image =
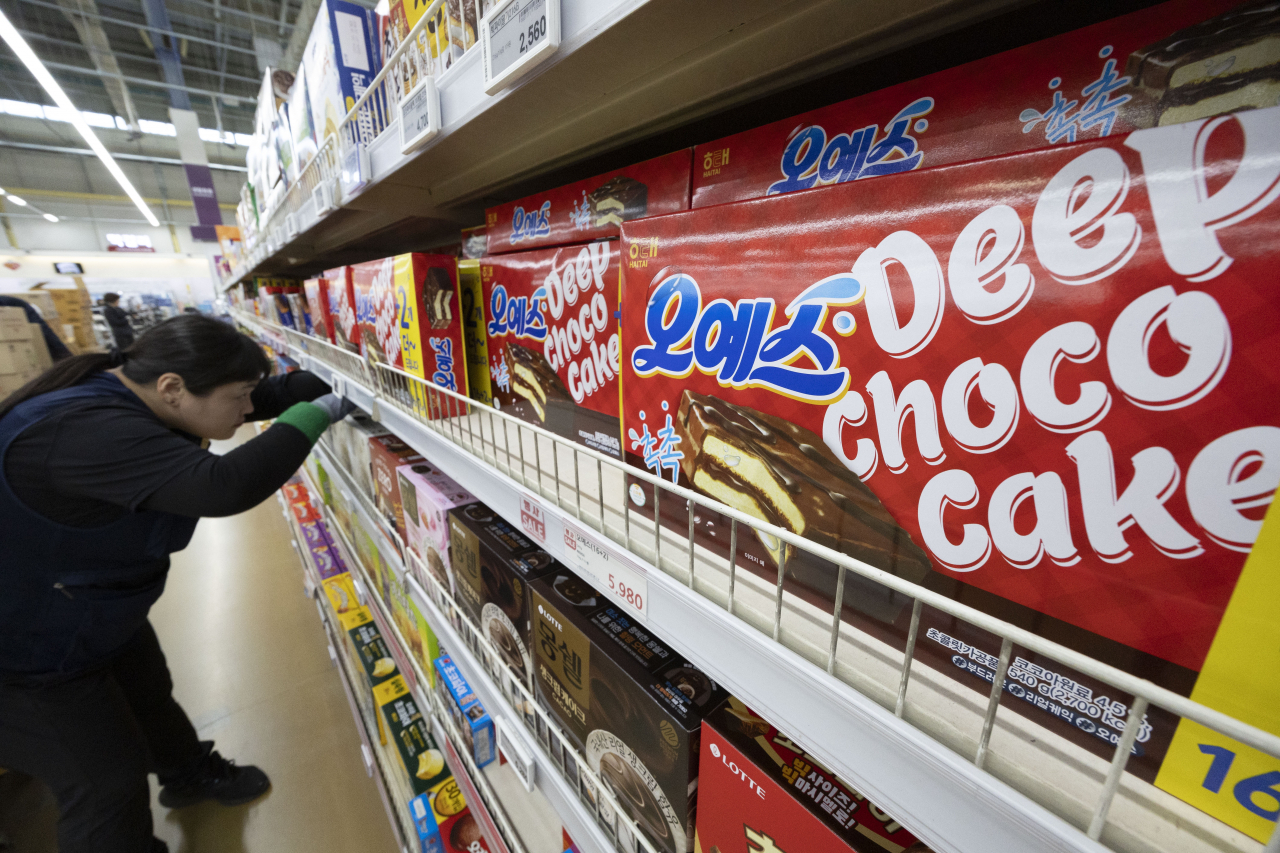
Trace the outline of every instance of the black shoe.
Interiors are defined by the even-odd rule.
[[[165,784],[159,795],[159,801],[163,806],[173,809],[185,807],[209,799],[214,799],[223,805],[239,805],[257,799],[269,789],[270,781],[264,772],[255,766],[238,767],[233,760],[224,759],[213,747],[213,741],[201,741],[204,753],[195,769],[182,780]]]

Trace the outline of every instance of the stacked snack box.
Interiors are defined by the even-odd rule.
[[[413,253],[396,256],[393,261],[393,294],[391,328],[399,333],[398,359],[387,363],[432,384],[466,395],[468,379],[461,308],[457,282],[456,260],[453,256]],[[462,405],[441,395],[427,395],[415,384],[411,389],[411,398],[416,401],[419,412],[426,417],[440,417],[462,414]]]
[[[493,761],[498,755],[494,724],[491,718],[449,656],[445,655],[434,660],[436,687],[443,707],[447,709],[465,740],[477,767],[483,767]]]
[[[378,44],[377,19],[373,11],[343,0],[323,0],[302,57],[317,142],[322,144],[328,136],[335,135],[344,117],[381,69],[381,52]],[[372,125],[367,116],[361,115],[355,125],[365,143],[371,142]]]
[[[329,281],[324,278],[307,279],[303,285],[305,297],[308,305],[312,326],[311,334],[329,343],[336,343],[334,323],[332,318],[329,295]]]
[[[483,290],[481,281],[479,260],[459,260],[457,264],[457,278],[462,315],[463,350],[465,355],[468,392],[470,397],[486,405],[493,404],[492,385],[489,373],[488,352]]]
[[[450,545],[457,600],[483,635],[498,651],[505,666],[519,682],[532,689],[532,663],[529,582],[553,569],[554,561],[550,555],[482,503],[474,503],[449,511]]]
[[[356,301],[352,276],[352,267],[344,266],[325,271],[323,278],[329,282],[328,289],[331,322],[335,343],[348,351],[358,354],[363,354],[362,341],[356,316]]]
[[[639,218],[656,216],[689,209],[691,150],[683,149],[673,153],[487,209],[485,234],[488,255],[528,250],[533,248],[580,243],[617,237],[622,222]]]
[[[369,438],[370,467],[373,487],[372,493],[375,505],[387,521],[396,531],[403,542],[406,537],[406,530],[401,489],[397,469],[404,465],[423,462],[424,458],[395,435],[382,435]]]
[[[620,265],[616,241],[547,249],[486,257],[479,264],[487,320],[486,333],[493,404],[498,408],[583,445],[620,458],[618,419],[618,339],[615,315]]]
[[[405,543],[420,559],[436,582],[451,596],[456,595],[450,558],[448,513],[452,508],[476,502],[474,496],[446,475],[424,460],[397,468],[399,489],[406,534]],[[424,577],[418,577],[424,588],[430,591],[435,587]],[[418,564],[410,562],[411,570],[418,574]]]
[[[1235,460],[1266,453],[1280,420],[1264,392],[1280,385],[1280,365],[1260,353],[1276,346],[1280,307],[1256,289],[1274,265],[1280,108],[1272,107],[1026,152],[626,223],[621,249],[653,252],[624,270],[622,385],[626,450],[631,463],[883,570],[949,595],[1184,693],[1200,674],[1262,523],[1213,491]],[[1099,756],[1111,756],[1130,698],[1029,653],[1016,656],[1008,687],[1011,706]],[[926,612],[915,653],[975,690],[988,692],[1000,639]],[[829,612],[838,578],[830,565],[764,534],[738,540],[738,567],[774,578],[785,562],[788,589]],[[909,601],[874,583],[846,584],[845,618],[901,647],[910,617]],[[1178,721],[1152,708],[1128,769],[1154,780]],[[702,512],[695,535],[710,554],[728,558],[727,520]],[[1276,484],[1256,471],[1247,491],[1266,499]],[[1238,177],[1210,197],[1204,182],[1227,173]],[[682,508],[662,521],[683,531],[689,519]]]
[[[1280,51],[1275,47],[1276,17],[1265,3],[1230,0],[1175,0],[697,146],[694,157],[692,206],[696,208],[955,163],[1204,118],[1217,114],[1275,104]]]
[[[692,852],[701,717],[725,697],[725,691],[562,565],[556,564],[553,570],[530,581],[538,698],[575,742],[588,763],[657,848],[672,853]],[[621,849],[632,849],[625,821],[616,821]]]
[[[744,849],[744,843],[759,849],[813,853],[882,853],[892,850],[926,853],[929,849],[889,815],[824,768],[803,749],[735,697],[729,697],[703,719],[698,785],[698,815],[695,848],[702,851]]]
[[[388,258],[356,264],[350,267],[354,300],[356,328],[361,350],[370,360],[397,367],[402,366],[394,289],[394,258]]]

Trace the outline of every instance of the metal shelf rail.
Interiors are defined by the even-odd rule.
[[[816,758],[940,851],[1031,853],[1037,851],[1259,850],[1280,853],[1280,829],[1264,847],[1124,771],[1146,707],[1157,706],[1278,758],[1280,738],[1109,665],[609,457],[444,388],[259,318],[240,314],[244,325],[287,349],[499,513],[519,524],[522,509],[540,515],[543,546],[573,568],[583,565],[564,542],[568,533],[646,580],[648,596],[644,613],[607,589],[601,590],[777,726],[801,739]],[[836,602],[850,573],[913,600],[912,629],[905,649],[877,648],[840,619],[839,605],[823,619],[783,590],[783,566],[773,586],[705,554],[693,543],[693,518],[702,510],[731,520],[731,542],[758,531],[839,566]],[[1110,763],[1060,743],[1048,731],[1012,714],[999,715],[999,699],[1014,643],[1135,697]],[[916,693],[935,688],[930,667],[912,665],[916,627],[924,605],[1002,638],[1001,654],[989,698],[976,709],[959,698],[930,717]],[[685,539],[656,523],[662,501],[688,508],[690,536]],[[642,483],[653,501],[653,515],[630,508],[627,482]],[[972,715],[979,734],[965,735],[958,718]]]
[[[658,853],[647,840],[634,830],[623,835],[624,843],[615,848],[617,829],[614,814],[622,814],[613,795],[580,758],[573,758],[574,747],[526,689],[510,678],[502,668],[500,652],[465,617],[450,594],[434,583],[431,596],[426,593],[420,580],[429,574],[419,560],[417,574],[408,571],[400,553],[417,562],[417,555],[406,548],[394,530],[389,527],[350,474],[319,444],[316,451],[327,472],[336,477],[344,497],[354,508],[364,526],[382,532],[383,558],[397,575],[478,697],[505,735],[518,741],[526,755],[535,755],[537,785],[560,816],[567,830],[584,853],[608,853],[618,848],[630,853]],[[417,685],[430,683],[377,594],[361,593],[379,616],[383,633],[392,645],[402,669],[410,672]],[[342,540],[343,551],[351,553],[363,586],[370,586],[369,576],[327,506],[324,511],[329,528]],[[508,839],[519,836],[499,807],[503,835]],[[472,772],[471,777],[483,794],[489,787]],[[626,837],[639,837],[639,846],[624,846]],[[490,790],[487,796],[492,803],[498,800]]]

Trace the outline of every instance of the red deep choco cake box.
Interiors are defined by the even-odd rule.
[[[488,255],[616,237],[623,221],[689,209],[691,149],[682,150],[486,210]]]
[[[329,282],[326,278],[307,279],[303,285],[312,320],[314,336],[329,343],[335,343],[334,325],[331,313],[329,293]]]
[[[356,322],[362,349],[371,360],[403,369],[394,288],[394,257],[383,258],[350,266],[355,303]]]
[[[495,406],[592,449],[620,457],[617,370],[618,365],[617,302],[619,258],[617,241],[486,257],[481,262],[482,291],[486,312],[489,365]]]
[[[762,853],[769,850],[779,853],[928,853],[929,849],[895,820],[820,765],[797,744],[732,696],[703,718],[699,772],[699,800],[694,853]]]
[[[1276,104],[1280,53],[1275,46],[1280,16],[1268,0],[1241,4],[1236,0],[1175,0],[698,146],[695,150],[692,204],[695,208],[1021,151],[1208,117],[1215,114]]]
[[[1280,106],[979,161],[627,223],[623,230],[623,418],[626,461],[852,557],[1042,633],[1145,678],[1188,692],[1199,672],[1277,485],[1280,453],[1280,304],[1273,287],[1280,244],[1280,113]],[[1019,712],[1063,722],[1064,735],[1108,757],[1127,697],[1101,699],[1110,689],[1020,653],[1014,667],[1034,684],[1067,679],[1103,708],[1051,699],[1062,691],[1007,687]],[[833,567],[768,535],[739,534],[737,566],[772,579],[785,559],[788,589],[830,612],[837,578]],[[993,673],[999,640],[967,638],[927,607],[916,653],[986,693],[976,660]],[[845,618],[902,648],[911,601],[863,581],[873,591],[845,596]],[[1129,767],[1151,774],[1169,740],[1171,718],[1152,709]],[[727,559],[729,524],[712,512],[698,514],[698,542]],[[663,519],[683,535],[689,518],[682,503]]]
[[[335,343],[348,351],[358,354],[363,353],[356,315],[356,303],[352,280],[352,266],[342,266],[325,272],[323,278],[329,282],[328,289],[330,312]]]

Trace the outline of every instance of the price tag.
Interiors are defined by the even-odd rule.
[[[370,164],[368,150],[363,144],[356,142],[349,145],[344,152],[339,179],[343,198],[348,199],[367,184],[370,174]]]
[[[566,521],[564,528],[565,560],[597,589],[605,592],[643,620],[647,620],[648,608],[647,575],[643,570],[617,552],[601,544],[594,534],[588,533]]]
[[[546,546],[546,521],[541,504],[537,499],[529,495],[521,494],[520,517],[521,528],[540,545]]]
[[[495,94],[529,73],[557,49],[560,41],[560,0],[500,0],[492,6],[481,22],[481,30],[487,94]]]
[[[333,393],[340,397],[346,397],[347,391],[347,386],[345,377],[335,371],[331,375],[329,384]]]
[[[530,753],[518,737],[510,734],[506,718],[495,720],[498,746],[501,753],[508,759],[508,763],[515,772],[521,783],[530,793],[536,789],[536,765]]]
[[[428,75],[399,103],[400,115],[401,149],[403,154],[407,154],[438,134],[441,127],[441,112],[439,96],[434,77]]]

